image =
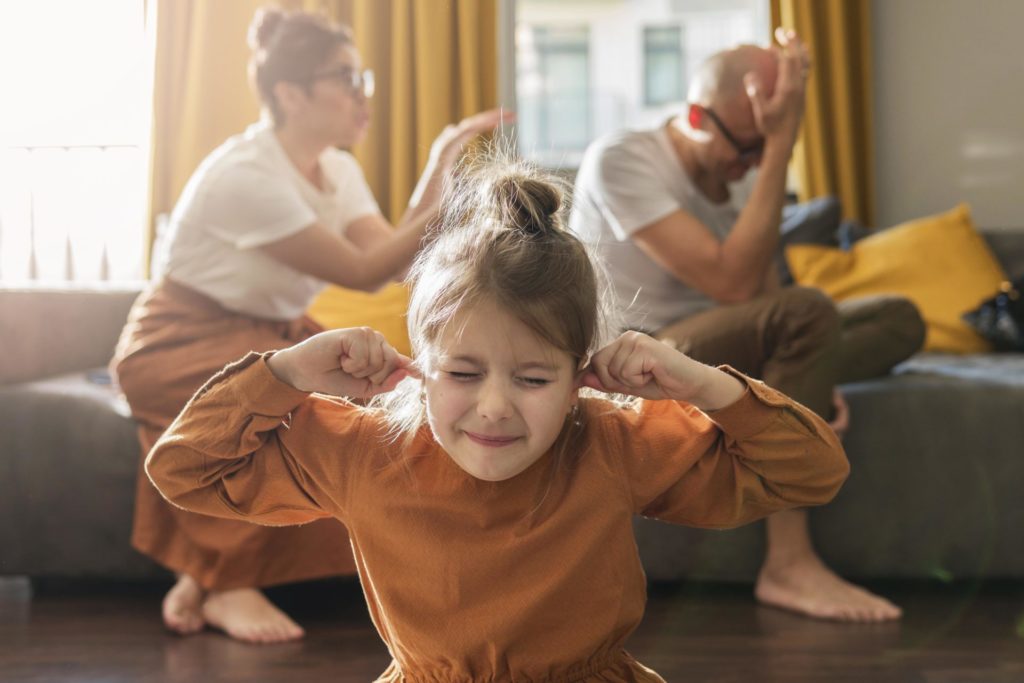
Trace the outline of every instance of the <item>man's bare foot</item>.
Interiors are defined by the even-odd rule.
[[[202,606],[202,614],[207,623],[225,632],[231,637],[241,641],[252,643],[280,643],[299,639],[304,636],[304,630],[268,600],[259,590],[252,588],[210,592]]]
[[[902,610],[892,603],[844,580],[829,569],[814,555],[789,563],[764,564],[758,577],[755,592],[756,599],[764,604],[789,610],[815,618],[854,622],[881,622],[900,618]]]
[[[204,592],[197,582],[190,576],[183,574],[165,596],[162,605],[162,614],[165,625],[171,630],[182,635],[189,635],[201,631],[206,624],[201,610],[204,596]]]

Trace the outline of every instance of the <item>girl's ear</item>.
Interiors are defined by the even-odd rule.
[[[589,367],[581,367],[576,373],[574,377],[573,388],[574,397],[573,400],[577,402],[579,389],[585,386],[584,380],[589,371]]]

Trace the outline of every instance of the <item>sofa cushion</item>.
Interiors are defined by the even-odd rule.
[[[319,324],[328,329],[368,326],[382,333],[390,344],[402,353],[408,355],[410,351],[410,344],[406,327],[406,314],[409,298],[409,289],[402,284],[391,284],[377,293],[369,293],[351,290],[335,286],[328,287],[315,299],[308,310],[308,315]]]
[[[0,287],[0,331],[5,361],[0,364],[0,385],[28,381],[100,365],[109,362],[131,306],[140,291],[139,286],[121,285],[86,287],[51,287],[40,285],[14,288]]]
[[[1024,353],[1000,353],[960,355],[956,354],[922,353],[914,356],[892,370],[894,374],[930,374],[981,382],[985,384],[1011,386],[1024,391]],[[1024,406],[1024,392],[1019,399]],[[1024,454],[1024,442],[1020,447]],[[1021,416],[1024,417],[1024,407]]]
[[[0,454],[0,519],[17,519],[17,524],[0,524],[0,574],[103,576],[162,576],[153,564],[129,548],[136,474],[140,459],[136,428],[125,403],[106,378],[105,370],[99,368],[93,371],[67,374],[45,380],[0,386],[0,431],[4,436],[4,447]],[[75,567],[70,574],[64,567]]]
[[[837,300],[880,294],[901,294],[911,299],[919,308],[927,326],[925,350],[964,353],[987,351],[988,343],[961,319],[962,314],[993,294],[1006,276],[983,238],[976,232],[966,205],[961,205],[952,211],[902,224],[859,241],[848,252],[800,244],[786,249],[787,259],[797,282],[802,285],[818,287]]]
[[[825,196],[801,203],[788,205],[783,208],[780,224],[780,237],[775,259],[776,268],[781,282],[785,284],[793,284],[793,278],[785,258],[785,247],[794,244],[812,244],[825,246],[838,247],[837,230],[840,224],[841,208],[837,196]]]
[[[851,466],[851,475],[832,503],[809,511],[814,543],[829,566],[850,579],[889,578],[1003,578],[1024,576],[1024,546],[1019,535],[1024,523],[1024,456],[1024,387],[993,379],[963,378],[909,370],[896,375],[846,385],[842,388],[850,407],[851,426],[843,441]],[[648,577],[665,580],[678,578],[753,581],[764,557],[763,523],[728,531],[704,531],[677,527],[641,518],[636,524],[639,546]],[[941,357],[925,357],[921,362],[939,366]]]

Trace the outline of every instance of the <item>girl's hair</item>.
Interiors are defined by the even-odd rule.
[[[324,65],[338,48],[353,44],[353,37],[348,27],[330,22],[321,16],[303,12],[288,12],[275,8],[266,7],[258,9],[249,28],[248,40],[252,53],[249,64],[249,76],[261,99],[269,110],[275,125],[282,125],[285,118],[274,93],[274,86],[281,81],[310,85],[317,69]]]
[[[543,173],[522,160],[514,160],[508,152],[494,151],[461,167],[446,188],[442,203],[439,233],[431,245],[420,253],[408,276],[413,285],[408,315],[408,328],[413,354],[424,372],[429,372],[437,342],[459,313],[483,302],[491,302],[517,318],[550,345],[569,354],[579,369],[604,339],[608,318],[601,277],[585,245],[563,226],[565,182]],[[426,419],[419,380],[407,380],[394,392],[382,398],[394,435],[411,437]],[[583,410],[568,422],[555,446],[558,452],[583,425]]]

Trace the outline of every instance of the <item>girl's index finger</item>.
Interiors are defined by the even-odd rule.
[[[423,379],[424,375],[419,365],[418,361],[389,347],[392,349],[397,359],[397,367],[405,371],[406,376],[418,379]]]

